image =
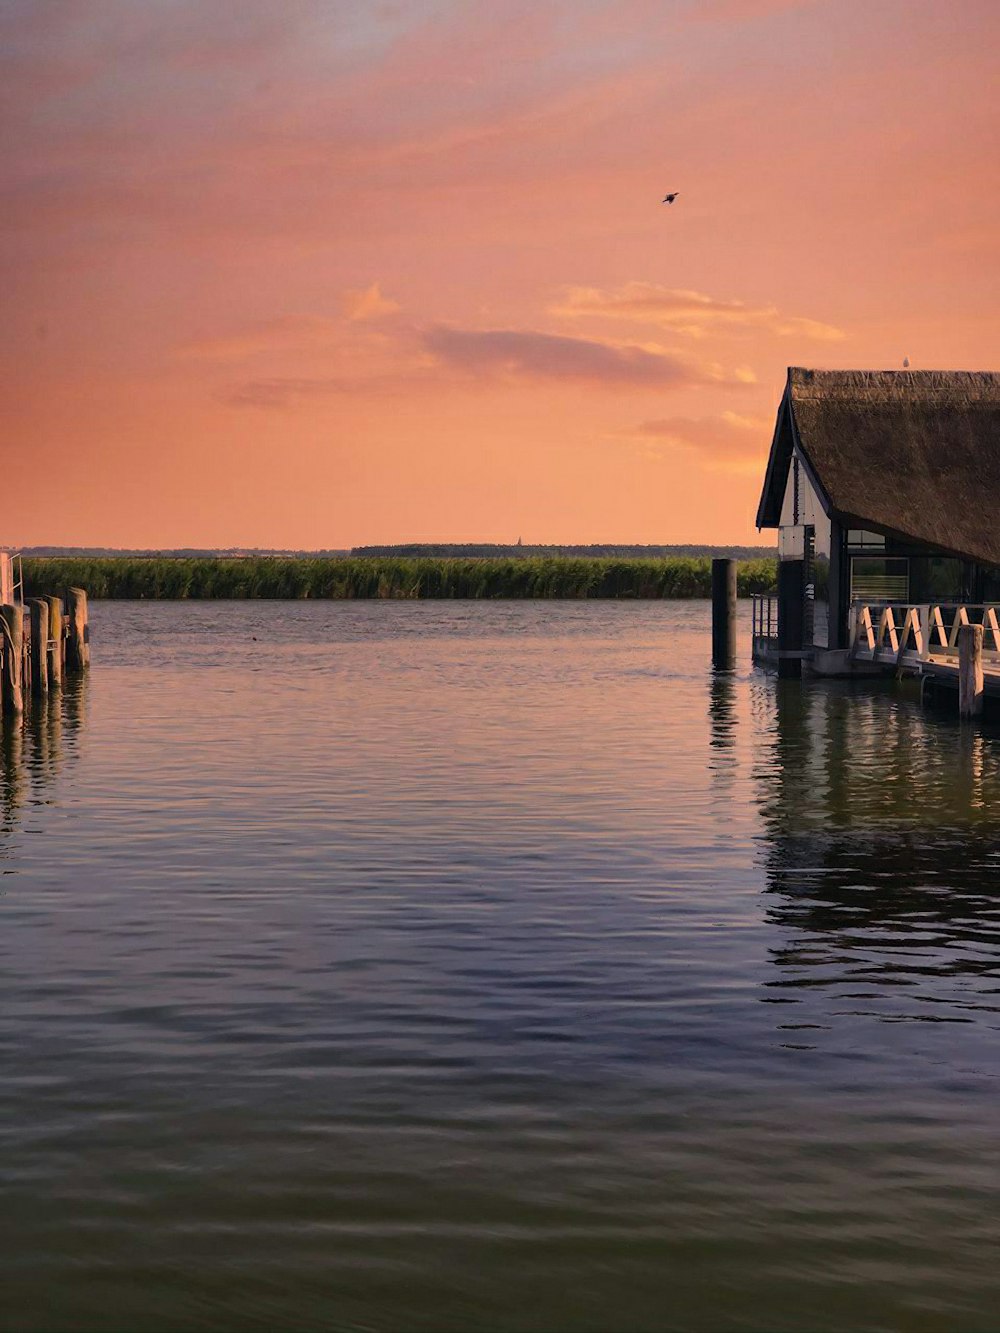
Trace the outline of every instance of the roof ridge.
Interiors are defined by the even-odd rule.
[[[959,398],[969,402],[979,400],[1000,402],[1000,372],[984,371],[898,370],[834,370],[788,367],[788,385],[793,397],[798,399],[851,397],[862,401],[866,397],[917,401],[940,397]]]

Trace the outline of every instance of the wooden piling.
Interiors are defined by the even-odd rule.
[[[69,627],[67,649],[67,669],[71,671],[84,671],[90,666],[90,659],[87,593],[81,588],[70,588],[67,592],[67,607],[69,618]]]
[[[983,659],[984,627],[980,624],[961,625],[958,635],[959,661],[959,713],[961,718],[972,718],[982,715],[984,691]]]
[[[728,558],[714,558],[712,562],[712,665],[717,670],[733,670],[736,663],[737,577],[736,561]]]
[[[804,611],[805,589],[805,572],[804,561],[800,559],[778,561],[777,582],[778,608],[778,676],[785,678],[801,678],[805,626]]]
[[[0,670],[0,710],[7,716],[20,715],[23,711],[22,666],[23,656],[23,608],[16,604],[0,605],[0,636],[2,640],[2,666]]]
[[[47,596],[44,600],[48,603],[49,615],[48,670],[50,686],[53,690],[61,688],[65,664],[65,642],[63,618],[64,614],[62,599],[54,596]]]
[[[49,623],[49,604],[44,598],[30,599],[30,677],[31,691],[34,696],[42,696],[48,692],[49,684],[48,659]]]

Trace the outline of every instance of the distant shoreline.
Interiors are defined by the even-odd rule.
[[[564,557],[643,559],[721,557],[749,560],[777,558],[777,547],[736,545],[595,543],[589,544],[509,544],[468,542],[464,543],[413,543],[372,545],[343,549],[300,550],[271,548],[172,548],[168,549],[52,546],[19,547],[24,558],[192,559],[336,559],[381,557],[392,558],[541,558]]]
[[[340,600],[363,599],[690,599],[708,597],[711,591],[711,560],[708,556],[640,557],[523,556],[487,557],[251,557],[239,559],[212,557],[38,557],[24,556],[25,596],[59,593],[68,586],[82,586],[93,599],[218,600],[241,599]],[[738,595],[774,591],[777,561],[772,557],[742,561],[738,567]]]

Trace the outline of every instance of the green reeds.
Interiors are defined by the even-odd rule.
[[[85,587],[92,599],[234,599],[257,598],[295,599],[406,598],[617,598],[684,599],[709,597],[711,584],[711,560],[697,557],[651,558],[562,557],[493,558],[383,557],[263,558],[70,557],[24,559],[25,594],[30,597],[59,592],[69,585]],[[738,588],[740,596],[775,590],[776,561],[760,559],[739,563]]]

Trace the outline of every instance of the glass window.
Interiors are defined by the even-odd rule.
[[[864,530],[849,530],[847,536],[847,545],[852,548],[864,548],[885,549],[886,542],[883,535]]]
[[[883,558],[863,556],[856,556],[851,558],[851,601],[886,603],[909,603],[909,560],[905,558]]]

